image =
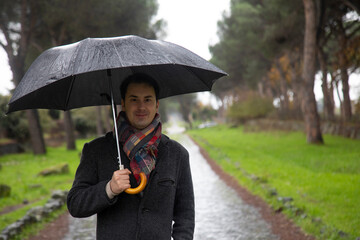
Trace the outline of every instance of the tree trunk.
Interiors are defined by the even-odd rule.
[[[349,77],[347,71],[347,67],[341,64],[341,81],[342,85],[343,101],[343,113],[344,121],[346,122],[350,121],[352,117],[351,102],[349,92]],[[344,57],[340,57],[341,60]]]
[[[351,102],[349,94],[349,76],[347,70],[348,65],[346,57],[346,47],[347,43],[346,34],[341,21],[338,21],[339,25],[339,43],[341,50],[339,53],[339,57],[340,73],[342,85],[343,99],[343,113],[344,121],[347,122],[351,120],[352,116],[351,106]]]
[[[280,78],[280,114],[284,119],[288,119],[289,117],[290,103],[289,101],[287,81],[286,78],[286,74],[283,69],[279,61],[279,59],[276,59],[275,62],[276,67],[279,72]]]
[[[332,101],[331,100],[328,86],[327,75],[328,75],[327,64],[324,54],[323,50],[319,47],[318,48],[318,57],[321,69],[322,75],[322,87],[324,106],[324,111],[325,119],[330,121],[334,121],[335,120],[334,109],[334,105]]]
[[[343,102],[341,98],[341,96],[339,92],[338,83],[340,82],[336,81],[335,82],[335,89],[339,100],[340,106],[340,113],[341,119],[345,119],[344,115]]]
[[[331,71],[330,78],[331,78],[330,83],[329,92],[329,96],[332,106],[334,106],[334,110],[335,112],[335,105],[334,90],[335,90],[334,88],[336,84],[336,73],[332,72]],[[334,112],[334,119],[336,120],[336,117]]]
[[[65,133],[67,146],[67,150],[75,150],[76,148],[75,137],[73,124],[72,120],[71,113],[70,111],[65,111],[64,114],[64,119]]]
[[[43,135],[42,130],[39,119],[38,111],[35,109],[29,109],[31,110],[26,110],[26,113],[29,125],[30,139],[31,137],[32,146],[34,154],[45,154],[46,150]]]
[[[106,131],[109,132],[107,131],[112,131],[113,126],[112,121],[111,122],[112,116],[111,109],[107,106],[103,109],[105,109],[105,123]]]
[[[95,107],[96,111],[96,123],[97,135],[100,136],[104,134],[104,131],[102,119],[102,111],[101,106],[97,106]]]
[[[222,95],[223,96],[218,96],[218,97],[221,102],[221,104],[217,112],[217,118],[220,123],[225,123],[226,121],[226,116],[225,118],[226,111],[225,102],[224,98],[226,98]]]
[[[304,63],[302,75],[303,80],[302,85],[302,108],[304,115],[305,124],[307,139],[308,143],[322,144],[323,140],[320,127],[319,115],[318,115],[314,91],[314,85],[316,57],[316,8],[315,4],[313,0],[303,0],[305,13],[305,26],[304,49]]]
[[[24,75],[25,71],[25,61],[29,44],[34,28],[36,21],[35,14],[30,14],[29,11],[31,12],[31,8],[30,4],[26,1],[22,1],[20,5],[16,4],[14,6],[19,6],[20,20],[19,18],[21,27],[19,38],[17,36],[15,42],[11,37],[11,32],[8,28],[4,28],[10,23],[6,21],[2,23],[0,27],[3,35],[6,39],[7,45],[3,46],[3,47],[7,54],[9,60],[9,64],[13,75],[13,80],[16,87]],[[32,145],[34,154],[42,154],[46,153],[45,143],[41,126],[39,120],[38,110],[27,110],[26,113],[30,135]]]
[[[299,76],[296,63],[298,60],[297,54],[295,55],[293,54],[289,56],[293,56],[290,62],[290,67],[291,85],[291,89],[293,93],[293,95],[292,114],[291,114],[294,119],[301,120],[303,119],[303,115],[301,105],[302,98],[301,95],[301,76]]]
[[[38,112],[35,108],[30,110],[26,110],[26,115],[27,117],[30,136],[33,152],[35,154],[46,154],[46,148],[42,128],[40,124]],[[23,56],[13,56],[11,52],[7,52],[9,59],[9,63],[11,70],[13,74],[13,81],[16,87],[18,85],[25,72],[24,71],[24,63],[25,61]]]
[[[186,95],[181,95],[177,97],[179,104],[181,114],[185,122],[187,122],[189,125],[190,129],[192,129],[192,120],[191,111],[195,96],[196,95],[192,95],[188,94]]]

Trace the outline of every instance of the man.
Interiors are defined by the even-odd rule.
[[[124,170],[119,170],[114,132],[109,133],[84,145],[80,163],[78,167],[73,185],[69,193],[67,202],[69,211],[73,217],[87,217],[97,213],[97,239],[130,239],[160,240],[167,239],[192,239],[194,228],[194,199],[188,152],[178,143],[161,134],[161,124],[158,112],[159,102],[158,98],[159,90],[156,82],[148,76],[143,74],[136,74],[127,78],[121,86],[121,101],[122,111],[119,115],[118,120],[122,164],[126,166]],[[148,182],[144,191],[136,195],[127,194],[124,190],[138,185],[140,172],[147,174]]]

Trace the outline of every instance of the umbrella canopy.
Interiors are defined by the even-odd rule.
[[[105,105],[111,104],[110,97],[109,83],[114,91],[113,97],[115,104],[120,104],[120,86],[123,79],[134,73],[146,73],[156,80],[160,88],[159,97],[161,98],[188,93],[211,90],[213,83],[219,78],[227,74],[212,64],[190,51],[178,45],[164,41],[156,40],[150,40],[136,36],[126,36],[110,38],[88,38],[72,44],[52,48],[42,53],[32,64],[15,90],[9,104],[8,113],[20,110],[38,108],[66,110],[88,106]],[[107,81],[109,70],[111,71],[111,82]]]

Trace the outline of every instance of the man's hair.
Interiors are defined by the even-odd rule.
[[[136,73],[127,77],[122,83],[120,87],[121,97],[124,101],[125,99],[125,95],[127,91],[129,84],[132,83],[140,84],[143,83],[148,85],[154,88],[154,89],[157,101],[159,98],[159,87],[156,81],[150,76],[144,73]]]

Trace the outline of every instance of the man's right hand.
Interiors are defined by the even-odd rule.
[[[120,194],[121,193],[127,189],[131,187],[130,182],[130,177],[131,171],[128,170],[128,169],[124,169],[122,170],[118,170],[114,172],[111,180],[109,184],[110,184],[110,188],[112,192],[116,195]]]

